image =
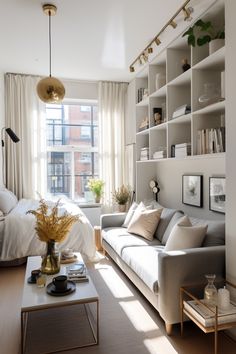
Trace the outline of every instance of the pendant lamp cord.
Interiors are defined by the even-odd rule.
[[[51,78],[51,12],[49,9],[49,67],[50,75],[49,75]]]

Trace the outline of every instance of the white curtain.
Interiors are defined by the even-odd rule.
[[[11,128],[16,134],[20,138],[20,142],[14,144],[5,134],[6,148],[6,186],[16,194],[18,198],[33,198],[38,197],[38,192],[44,197],[46,184],[45,181],[46,175],[45,171],[46,165],[46,146],[45,113],[45,105],[38,98],[36,92],[36,87],[40,77],[8,73],[5,76],[5,109],[6,115],[5,124],[6,128]]]
[[[103,203],[108,207],[112,207],[112,193],[125,182],[125,176],[124,135],[125,100],[126,93],[128,84],[124,83],[110,82],[99,82],[99,98],[98,102],[99,114],[100,140],[99,148],[100,150],[100,176],[105,182],[103,199]]]

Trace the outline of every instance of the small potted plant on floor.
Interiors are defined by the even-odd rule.
[[[197,43],[198,46],[202,46],[209,42],[209,54],[211,54],[220,48],[224,45],[225,33],[224,29],[216,30],[213,25],[211,21],[206,21],[206,22],[201,19],[200,19],[182,35],[184,36],[188,36],[188,44],[194,47],[195,47]]]
[[[95,201],[96,203],[100,203],[101,198],[103,193],[104,181],[100,179],[90,179],[88,182],[88,187],[90,191],[92,191],[95,197]]]
[[[130,200],[131,196],[131,192],[129,187],[128,186],[122,185],[121,187],[116,190],[115,191],[113,194],[113,198],[116,203],[118,204],[119,210],[121,212],[127,211],[126,210],[126,206],[127,204]]]

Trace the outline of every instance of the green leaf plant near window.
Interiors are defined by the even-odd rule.
[[[121,211],[125,211],[126,205],[128,201],[129,203],[131,196],[131,191],[129,186],[122,185],[121,187],[114,191],[113,195],[113,199],[119,206],[119,210]]]
[[[224,29],[216,30],[213,25],[211,21],[206,21],[206,22],[201,19],[200,19],[182,35],[184,36],[188,36],[188,45],[195,47],[197,43],[198,46],[202,46],[216,39],[220,39],[224,40],[225,38],[225,33]]]
[[[104,181],[100,179],[90,179],[88,182],[88,187],[90,191],[92,191],[95,196],[95,201],[96,203],[100,203],[101,198],[103,193]]]

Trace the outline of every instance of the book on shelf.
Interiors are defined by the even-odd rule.
[[[210,306],[210,309],[204,305],[204,300],[199,300],[203,303],[198,303],[198,302],[194,300],[189,300],[191,301],[184,301],[183,303],[184,309],[185,309],[197,320],[203,325],[206,327],[214,326],[215,324],[215,306]],[[225,310],[222,310],[218,308],[218,314],[217,321],[218,319],[218,324],[223,324],[227,323],[234,322],[236,321],[236,307],[235,303],[231,302],[230,305],[229,309]]]
[[[172,157],[183,158],[181,157],[186,157],[190,155],[191,155],[191,143],[180,143],[182,144],[178,144],[174,145],[174,150],[173,154],[174,156]]]
[[[167,154],[166,155],[166,150],[160,150],[162,151],[157,151],[153,153],[153,159],[155,159],[166,158]]]
[[[225,152],[225,127],[222,127],[218,128],[210,128],[199,130],[197,132],[197,154],[199,155],[204,154],[208,154]]]
[[[172,115],[172,119],[179,117],[183,115],[185,115],[191,112],[191,106],[186,104],[185,104],[181,106],[177,108],[176,108]]]

